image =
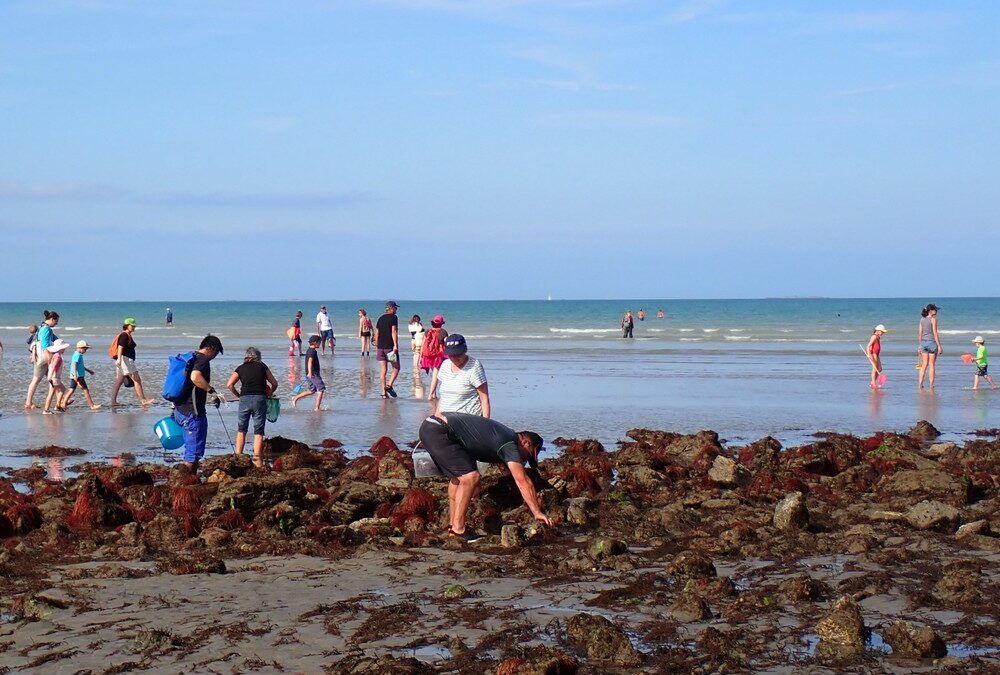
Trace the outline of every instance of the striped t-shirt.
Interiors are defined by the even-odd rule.
[[[464,413],[481,416],[483,412],[477,389],[487,382],[485,371],[481,363],[476,359],[470,357],[466,363],[458,372],[454,372],[453,363],[446,359],[438,371],[439,393],[439,400],[437,410],[444,413],[453,412]]]

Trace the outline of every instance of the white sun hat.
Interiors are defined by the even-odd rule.
[[[886,328],[883,324],[879,324],[873,329],[876,331],[887,333],[888,331]]]

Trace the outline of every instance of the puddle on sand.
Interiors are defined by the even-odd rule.
[[[0,624],[9,623],[15,623],[18,621],[18,617],[12,613],[6,612],[0,612]]]
[[[424,662],[433,663],[449,660],[453,657],[451,651],[447,646],[433,644],[409,649],[401,650],[401,655],[412,657]]]
[[[1000,656],[1000,647],[976,647],[963,643],[950,643],[946,641],[947,656],[960,658]],[[801,636],[797,644],[787,646],[785,651],[791,655],[811,657],[815,655],[818,644],[820,640],[818,635],[811,633]],[[877,631],[871,631],[866,645],[869,650],[886,655],[892,655],[892,648]]]

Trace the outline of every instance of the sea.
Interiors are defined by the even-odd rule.
[[[142,461],[178,461],[177,453],[162,450],[152,430],[157,420],[171,413],[166,402],[141,409],[132,392],[124,389],[119,401],[127,405],[112,412],[107,406],[115,369],[106,352],[126,316],[136,318],[137,362],[149,395],[158,399],[169,355],[197,348],[203,335],[219,335],[226,351],[213,362],[213,384],[220,390],[249,345],[257,346],[281,384],[282,414],[266,433],[314,443],[333,437],[357,452],[385,434],[401,445],[416,438],[420,422],[432,411],[427,399],[429,379],[411,361],[406,325],[413,314],[420,315],[426,328],[435,314],[445,315],[447,331],[466,336],[470,354],[481,360],[487,372],[494,418],[516,429],[532,429],[546,437],[593,437],[611,446],[631,428],[644,427],[685,432],[713,429],[731,446],[773,435],[787,445],[809,442],[815,432],[836,431],[865,435],[877,430],[906,430],[921,418],[932,422],[949,438],[960,439],[977,430],[1000,426],[1000,391],[971,391],[974,369],[961,361],[976,335],[1000,342],[1000,298],[948,298],[685,300],[413,301],[398,297],[403,367],[396,385],[398,399],[381,400],[376,358],[360,356],[357,309],[365,307],[374,322],[382,312],[386,299],[360,301],[194,302],[0,303],[0,466],[17,467],[33,461],[30,450],[50,444],[82,448],[89,453],[73,461],[111,461],[127,453]],[[30,373],[25,343],[28,324],[41,322],[43,308],[61,313],[57,335],[73,344],[85,339],[93,346],[85,361],[96,374],[87,378],[101,411],[90,412],[80,397],[67,413],[46,416],[22,410]],[[303,310],[303,334],[309,336],[320,304],[328,306],[337,339],[335,355],[322,358],[322,372],[328,388],[323,411],[314,412],[308,399],[292,410],[291,391],[303,378],[303,359],[289,356],[286,332],[296,310]],[[921,306],[932,301],[940,306],[939,327],[944,353],[939,360],[936,392],[917,391],[917,328]],[[235,403],[211,412],[208,455],[229,452],[236,425]],[[882,341],[886,386],[874,392],[868,386],[870,369],[862,348],[879,322],[890,329]],[[619,324],[624,311],[643,309],[647,318],[635,322],[634,339],[622,339]],[[169,328],[164,321],[168,305],[175,321]]]

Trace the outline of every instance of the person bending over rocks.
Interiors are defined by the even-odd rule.
[[[476,415],[450,412],[436,414],[425,419],[419,430],[420,441],[442,473],[450,478],[448,493],[449,503],[449,536],[471,542],[480,536],[466,526],[466,517],[472,498],[478,491],[481,476],[477,468],[477,462],[506,465],[515,481],[520,492],[535,519],[551,527],[551,522],[541,509],[535,489],[524,468],[526,462],[533,468],[537,468],[538,454],[543,450],[543,440],[538,434],[528,431],[515,432],[504,424]]]

